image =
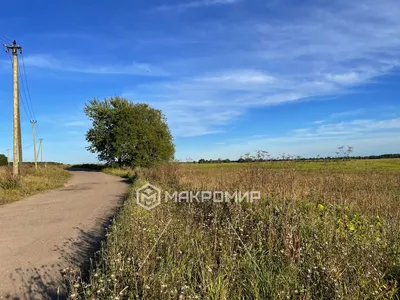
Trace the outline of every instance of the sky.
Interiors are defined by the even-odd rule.
[[[24,155],[24,161],[33,161],[33,145],[30,120],[37,119],[37,138],[43,138],[43,160],[70,163],[97,162],[96,155],[86,151],[85,133],[91,125],[83,111],[87,101],[119,95],[138,103],[147,103],[165,113],[174,138],[177,160],[223,158],[236,159],[245,154],[261,150],[270,152],[272,156],[291,155],[306,157],[335,155],[336,148],[343,145],[353,146],[355,155],[400,153],[400,3],[396,0],[329,1],[261,0],[226,0],[110,1],[106,0],[32,1],[4,1],[0,21],[0,33],[9,40],[16,40],[24,49],[19,63],[26,68],[28,90],[21,87],[21,115]],[[12,75],[9,55],[3,51],[0,55],[0,153],[12,147]]]

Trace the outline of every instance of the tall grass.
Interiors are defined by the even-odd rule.
[[[400,206],[400,177],[398,173],[387,174],[368,172],[353,173],[325,171],[311,172],[298,171],[294,162],[281,169],[270,169],[258,163],[238,168],[205,168],[171,165],[162,166],[156,169],[139,170],[128,201],[115,221],[101,250],[94,260],[88,281],[72,280],[70,298],[89,299],[389,299],[399,299],[400,267]],[[135,204],[135,190],[145,182],[150,182],[168,190],[202,190],[235,191],[260,190],[263,198],[258,202],[226,203],[201,202],[187,203],[164,202],[150,212]]]
[[[8,203],[22,199],[24,197],[62,186],[71,176],[69,172],[58,166],[49,166],[45,168],[43,167],[35,170],[33,166],[25,165],[21,170],[20,176],[16,179],[12,174],[11,168],[4,168],[0,173],[0,205]]]

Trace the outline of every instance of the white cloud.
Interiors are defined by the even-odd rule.
[[[365,112],[367,110],[363,109],[355,109],[357,110],[343,111],[338,113],[334,113],[330,115],[330,118],[333,119],[339,118],[352,116],[359,115]]]
[[[87,64],[75,59],[62,59],[64,60],[43,54],[26,56],[24,60],[27,67],[33,67],[46,69],[50,69],[68,72],[84,73],[104,75],[110,74],[119,75],[117,74],[126,75],[153,76],[163,76],[167,75],[167,72],[158,67],[143,63],[138,63],[134,62],[129,64],[107,65]]]
[[[313,127],[296,129],[291,131],[292,135],[298,137],[328,137],[332,135],[338,135],[342,136],[358,134],[362,134],[378,132],[385,132],[383,133],[391,132],[394,130],[400,130],[400,118],[393,118],[391,119],[383,119],[379,120],[371,119],[357,119],[349,121],[345,121],[332,123],[326,123],[330,121],[328,119],[323,122],[314,123],[318,126]]]
[[[354,120],[346,122],[342,122],[330,124],[326,124],[322,125],[316,129],[316,135],[344,134],[351,134],[363,132],[372,132],[384,130],[393,130],[400,129],[400,118],[395,118],[393,119],[378,120],[362,119]]]
[[[236,71],[228,73],[207,77],[203,77],[196,79],[200,82],[221,83],[225,83],[234,85],[243,84],[269,84],[274,83],[275,79],[274,77],[259,71],[253,70],[239,70],[241,71]]]
[[[340,84],[346,85],[355,84],[359,83],[363,81],[363,77],[360,73],[352,72],[346,72],[348,73],[338,74],[327,74],[326,77],[329,81]]]
[[[178,10],[182,10],[194,8],[208,7],[211,6],[235,4],[243,0],[202,0],[200,1],[194,1],[182,3],[175,5],[162,5],[155,8],[158,10],[163,11]]]
[[[70,127],[85,127],[89,126],[89,122],[86,120],[84,121],[69,121],[64,124],[65,126]]]

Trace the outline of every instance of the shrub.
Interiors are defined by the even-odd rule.
[[[7,166],[8,164],[8,159],[4,154],[0,154],[0,166]]]
[[[20,187],[20,177],[17,177],[13,176],[11,169],[7,168],[5,172],[0,176],[0,188],[5,189],[3,190],[15,189],[19,187]]]

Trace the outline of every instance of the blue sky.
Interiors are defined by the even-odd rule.
[[[84,104],[90,99],[121,95],[135,102],[145,102],[164,111],[175,139],[177,159],[222,158],[236,159],[245,153],[265,150],[276,156],[283,153],[302,156],[333,155],[339,145],[353,145],[355,155],[400,153],[400,72],[400,5],[397,0],[329,1],[243,0],[95,1],[27,1],[3,2],[0,33],[22,45],[34,115],[38,121],[38,136],[44,139],[44,159],[71,163],[96,162],[96,155],[86,152],[84,134],[90,125],[83,113]],[[12,147],[12,110],[11,67],[8,55],[4,52],[0,57],[0,153]],[[22,123],[25,160],[32,160],[32,142],[29,120],[32,114],[22,108]]]

